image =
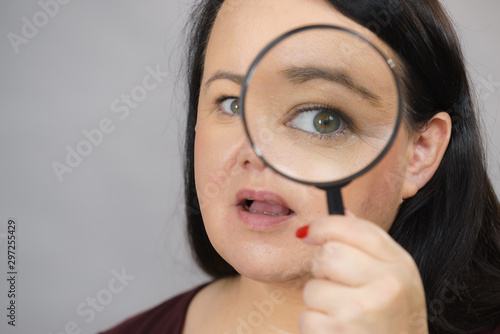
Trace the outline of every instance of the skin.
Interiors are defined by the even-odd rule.
[[[427,333],[425,314],[425,299],[419,272],[411,256],[387,234],[402,200],[412,196],[430,179],[437,168],[448,143],[451,130],[451,122],[446,112],[438,113],[422,132],[412,133],[402,126],[391,149],[374,168],[342,189],[344,204],[348,210],[345,216],[329,216],[324,191],[288,180],[276,174],[255,155],[245,135],[241,119],[227,114],[215,100],[221,96],[239,96],[241,86],[227,79],[214,80],[207,86],[207,80],[220,70],[244,75],[253,58],[273,38],[293,28],[310,24],[325,23],[343,26],[361,33],[389,54],[390,50],[370,32],[342,15],[325,2],[318,0],[255,0],[251,1],[226,1],[216,19],[207,49],[198,114],[195,143],[195,180],[204,223],[211,242],[220,255],[242,275],[236,278],[218,280],[198,293],[189,307],[184,333],[199,333],[202,327],[204,333],[232,333],[245,332],[241,321],[246,321],[253,333]],[[237,215],[235,199],[237,192],[245,188],[269,191],[282,197],[296,214],[285,223],[265,230],[255,230],[241,223]],[[298,239],[295,235],[297,228],[310,225],[307,239]],[[251,322],[251,313],[260,312],[262,316]],[[260,311],[256,305],[268,305],[268,312]]]

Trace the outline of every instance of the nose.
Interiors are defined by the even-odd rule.
[[[261,170],[265,168],[266,166],[262,160],[255,152],[248,138],[247,139],[245,135],[243,140],[239,149],[237,153],[237,162],[240,167],[247,169],[252,169]]]

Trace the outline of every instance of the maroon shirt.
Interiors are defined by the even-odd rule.
[[[141,313],[100,334],[124,334],[122,333],[133,334],[137,333],[144,334],[182,334],[184,324],[188,308],[191,301],[196,294],[209,283],[206,283],[187,292],[178,295],[151,309]],[[487,330],[476,334],[500,334],[500,324],[494,329]]]
[[[132,334],[136,333],[147,334],[181,334],[189,305],[195,294],[207,285],[207,283],[187,292],[180,294],[153,308],[143,312],[100,334],[119,334],[128,333]]]

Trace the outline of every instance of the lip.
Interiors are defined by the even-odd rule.
[[[287,221],[296,216],[296,212],[283,216],[275,216],[259,213],[249,213],[242,204],[246,199],[252,199],[252,200],[272,202],[285,207],[290,209],[290,207],[283,198],[276,194],[265,190],[242,189],[237,193],[236,200],[236,205],[239,218],[244,225],[249,228],[256,231],[263,231],[275,228],[283,224]]]

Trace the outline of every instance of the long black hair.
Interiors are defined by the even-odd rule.
[[[400,244],[412,255],[420,271],[426,295],[429,328],[436,333],[472,333],[487,329],[500,323],[500,205],[486,172],[483,144],[460,45],[448,16],[437,0],[327,0],[341,13],[373,31],[394,50],[402,61],[402,78],[406,101],[405,120],[408,126],[418,132],[439,111],[448,111],[452,120],[452,132],[450,142],[439,168],[429,182],[414,196],[403,203],[389,233]],[[194,178],[194,139],[199,95],[206,47],[213,23],[223,0],[201,0],[192,12],[187,60],[189,103],[185,149],[185,197],[188,233],[194,256],[201,268],[213,278],[234,276],[238,273],[215,251],[208,238],[199,209]]]

